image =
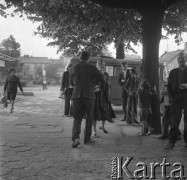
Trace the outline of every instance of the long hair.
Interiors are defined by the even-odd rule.
[[[150,90],[151,88],[149,82],[147,80],[143,80],[141,84],[142,89],[146,90]]]
[[[98,59],[96,66],[99,71],[105,72],[106,65],[103,59],[99,58]]]

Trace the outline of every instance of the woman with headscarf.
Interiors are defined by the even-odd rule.
[[[110,99],[110,90],[111,86],[109,74],[106,71],[106,66],[104,61],[100,58],[99,58],[97,62],[97,67],[104,77],[105,81],[104,85],[102,86],[99,84],[96,85],[95,90],[96,101],[95,102],[94,116],[93,129],[93,137],[95,138],[99,137],[97,135],[96,127],[97,121],[102,121],[102,125],[100,127],[101,131],[102,129],[104,133],[108,133],[105,128],[105,121],[108,120],[111,124],[114,121],[111,119],[116,117],[111,105]]]
[[[4,89],[4,95],[7,95],[7,99],[10,100],[11,106],[10,113],[12,113],[14,108],[14,102],[16,98],[17,92],[17,88],[19,85],[20,90],[22,93],[23,95],[23,90],[19,79],[15,74],[15,69],[11,68],[9,72],[9,76],[7,78],[5,82]]]

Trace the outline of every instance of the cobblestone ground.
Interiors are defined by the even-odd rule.
[[[137,126],[129,126],[120,121],[122,114],[118,112],[117,117],[114,124],[106,123],[106,129],[110,132],[106,135],[98,129],[99,138],[94,139],[94,143],[87,145],[82,145],[76,149],[71,148],[71,143],[72,118],[63,117],[62,102],[58,97],[59,91],[59,87],[49,87],[48,91],[44,91],[39,87],[33,88],[25,88],[25,91],[32,91],[35,96],[17,96],[14,113],[9,113],[9,108],[4,109],[2,104],[0,104],[0,179],[3,180],[103,180],[111,179],[111,159],[116,156],[123,157],[134,157],[129,166],[130,171],[137,170],[136,164],[139,162],[147,163],[149,173],[150,171],[150,162],[162,162],[163,158],[167,158],[167,162],[171,163],[171,167],[167,168],[167,174],[173,169],[173,162],[179,162],[183,163],[185,172],[187,176],[187,149],[183,147],[183,140],[179,141],[173,150],[165,150],[164,148],[168,141],[158,141],[156,134],[149,137],[137,137],[141,129]],[[161,169],[159,166],[156,170],[156,179],[161,180]],[[124,179],[128,179],[127,175],[123,174]],[[82,127],[82,132],[85,124],[83,120]],[[119,111],[119,106],[114,108]],[[81,133],[81,140],[83,140],[83,136]]]

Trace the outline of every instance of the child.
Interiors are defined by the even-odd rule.
[[[157,138],[160,139],[166,139],[168,138],[168,134],[170,123],[170,107],[171,105],[170,100],[168,95],[167,82],[163,87],[162,89],[161,94],[163,97],[162,96],[162,101],[161,101],[163,104],[164,108],[162,120],[162,135]],[[181,138],[181,134],[178,128],[178,135],[177,140],[180,140]]]
[[[138,91],[138,97],[140,112],[140,122],[142,125],[142,134],[141,132],[140,136],[146,135],[145,132],[145,128],[149,129],[148,130],[147,136],[148,134],[148,136],[152,133],[153,129],[153,128],[148,125],[147,122],[149,116],[152,112],[151,107],[151,103],[152,95],[154,95],[154,93],[152,92],[149,84],[148,81],[144,80],[141,85],[141,87]]]

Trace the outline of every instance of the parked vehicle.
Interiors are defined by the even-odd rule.
[[[122,70],[121,65],[121,63],[126,62],[127,62],[129,70],[130,69],[134,67],[136,68],[136,71],[139,76],[140,75],[142,70],[142,60],[140,59],[116,59],[111,57],[101,56],[101,57],[105,62],[106,66],[106,70],[108,73],[110,77],[111,81],[111,100],[112,104],[116,105],[120,105],[122,104],[121,99],[121,88],[118,83],[118,78],[119,74]],[[164,65],[160,64],[159,72],[160,74],[160,85],[162,86],[164,79],[166,79],[165,76],[164,69],[165,71]],[[72,57],[68,62],[66,66],[66,69],[69,65],[73,65],[79,62],[79,57]],[[90,59],[90,63],[94,65],[96,65],[98,59],[96,58],[98,57],[91,57]]]

